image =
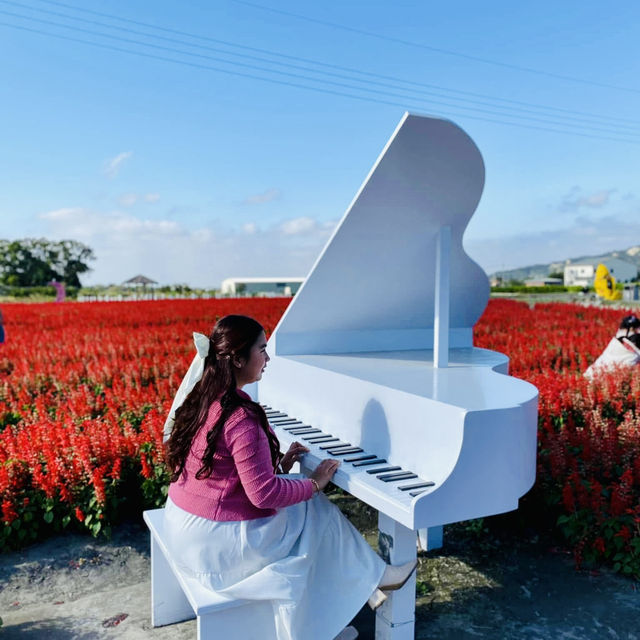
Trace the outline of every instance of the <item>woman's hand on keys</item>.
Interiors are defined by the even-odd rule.
[[[323,459],[311,475],[310,477],[316,481],[321,491],[325,488],[335,473],[341,461],[334,459]]]
[[[296,441],[291,444],[288,451],[283,456],[280,461],[281,468],[285,474],[288,473],[295,462],[299,462],[302,456],[310,450],[307,447]]]

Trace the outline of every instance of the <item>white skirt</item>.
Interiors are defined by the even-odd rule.
[[[182,571],[196,578],[207,588],[240,599],[272,601],[278,640],[331,640],[351,621],[378,585],[386,565],[343,514],[321,493],[311,499],[280,510],[274,516],[244,521],[216,522],[188,513],[168,499],[165,511],[165,526],[172,555]]]

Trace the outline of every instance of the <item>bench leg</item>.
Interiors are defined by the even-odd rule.
[[[414,640],[416,575],[415,571],[405,585],[397,591],[388,592],[388,598],[376,611],[375,640]],[[383,513],[379,511],[379,544],[381,556],[389,563],[395,565],[400,565],[416,559],[416,533],[400,524]]]
[[[162,551],[155,540],[151,534],[151,619],[153,628],[195,618],[195,614]]]

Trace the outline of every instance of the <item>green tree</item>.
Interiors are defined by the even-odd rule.
[[[38,239],[28,238],[19,240],[6,240],[0,239],[0,282],[12,286],[44,286],[53,280],[63,282],[70,286],[81,286],[79,275],[90,270],[88,262],[95,259],[92,248],[74,240],[51,241],[43,238]]]

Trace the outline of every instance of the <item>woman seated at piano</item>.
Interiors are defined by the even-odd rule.
[[[218,320],[209,338],[194,333],[197,355],[177,394],[168,422],[171,429],[166,445],[166,457],[172,475],[165,512],[165,526],[169,536],[171,552],[181,569],[214,591],[238,599],[271,600],[278,640],[344,640],[357,637],[357,630],[346,626],[367,601],[374,608],[387,598],[383,591],[401,588],[414,570],[415,562],[398,567],[387,566],[323,492],[339,465],[338,460],[324,459],[309,478],[287,473],[308,449],[296,441],[283,456],[276,436],[270,427],[263,409],[242,390],[245,385],[260,380],[268,362],[265,332],[259,323],[246,316],[230,315]]]
[[[602,353],[589,367],[584,374],[587,378],[592,378],[597,371],[608,370],[617,367],[631,367],[640,364],[640,318],[633,314],[624,317],[619,326],[617,333],[610,341]]]

